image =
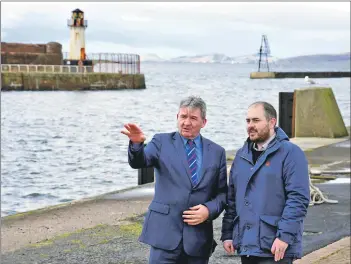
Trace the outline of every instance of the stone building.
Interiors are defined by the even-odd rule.
[[[62,44],[55,42],[50,42],[46,44],[33,44],[13,43],[1,42],[1,64],[23,64],[46,65],[62,65],[63,63]]]

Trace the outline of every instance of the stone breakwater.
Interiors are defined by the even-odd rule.
[[[127,74],[105,73],[89,73],[85,74],[65,73],[44,73],[10,72],[1,72],[1,91],[58,91],[89,90],[108,90],[131,89],[146,89],[144,74]]]
[[[108,90],[131,89],[146,89],[144,74],[130,74],[131,71],[124,72],[122,67],[118,71],[94,72],[92,66],[79,68],[75,65],[71,70],[69,66],[63,66],[63,59],[62,44],[55,42],[50,42],[46,44],[37,44],[11,43],[1,42],[1,60],[2,64],[1,71],[1,91],[56,91],[91,90]],[[111,61],[111,63],[122,63],[122,66],[130,66],[126,61]],[[134,67],[140,66],[140,62],[135,61]],[[140,72],[140,67],[138,70],[134,69],[133,73]]]

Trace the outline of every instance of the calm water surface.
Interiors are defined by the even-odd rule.
[[[176,116],[180,99],[191,94],[201,95],[208,104],[208,123],[201,133],[228,149],[235,149],[241,146],[246,137],[245,126],[245,112],[249,104],[257,100],[268,100],[278,109],[278,93],[284,91],[292,92],[296,88],[306,87],[303,79],[292,79],[250,80],[249,73],[256,70],[256,65],[186,64],[162,64],[144,63],[142,69],[146,76],[147,90],[72,92],[1,92],[1,212],[2,216],[87,197],[136,185],[137,181],[137,170],[131,169],[127,162],[127,147],[128,139],[120,132],[125,122],[135,122],[140,125],[149,139],[157,132],[170,132],[176,130]],[[318,83],[330,85],[334,92],[346,125],[350,125],[350,78],[318,79]],[[350,62],[321,65],[295,65],[275,66],[274,70],[350,70]]]

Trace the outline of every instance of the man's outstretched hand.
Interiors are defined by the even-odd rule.
[[[124,125],[124,129],[120,132],[123,134],[124,134],[129,137],[130,140],[134,143],[140,143],[145,141],[146,139],[146,138],[142,131],[136,124],[129,123]]]

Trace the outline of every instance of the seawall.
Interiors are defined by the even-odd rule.
[[[342,72],[340,71],[330,71],[326,72],[254,72],[250,73],[250,79],[259,79],[280,78],[305,78],[305,76],[309,76],[311,78],[350,78],[351,76],[351,72],[349,71]]]
[[[1,91],[62,91],[85,90],[108,90],[131,89],[146,89],[144,74],[127,74],[105,73],[87,73],[83,74],[71,73],[47,73],[15,72],[1,72]]]

